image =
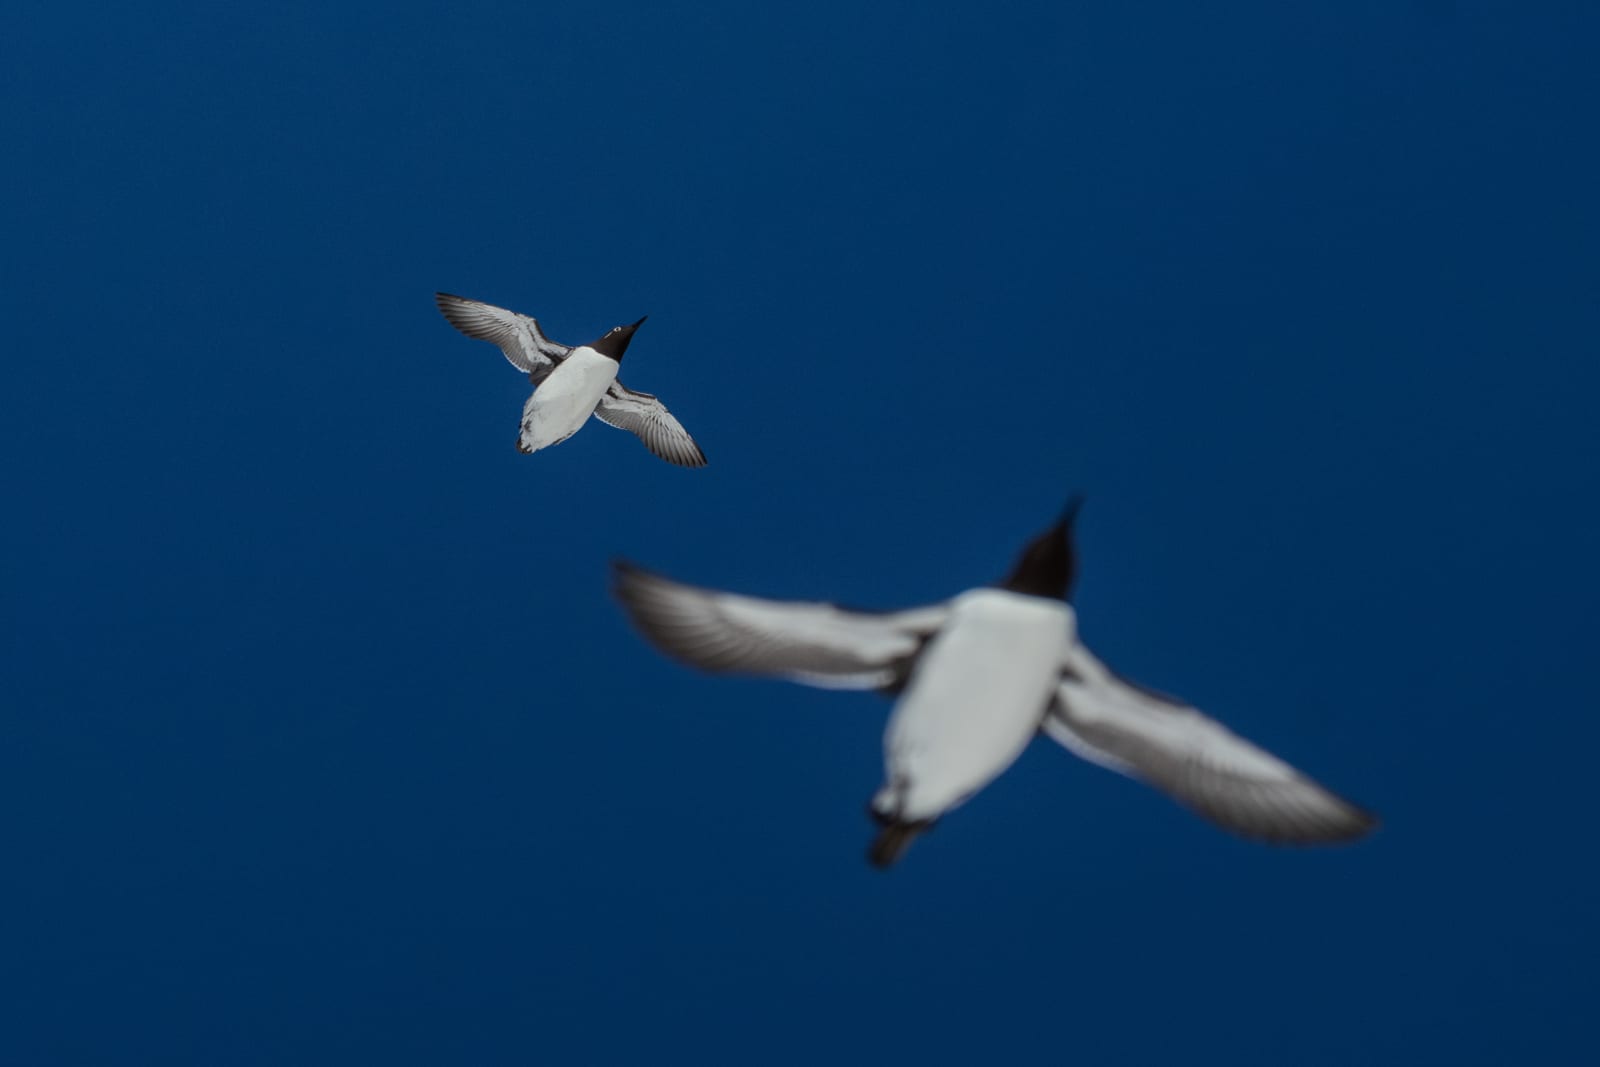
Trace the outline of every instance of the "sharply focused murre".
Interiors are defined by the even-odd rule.
[[[880,868],[892,864],[917,835],[1005,771],[1040,729],[1079,756],[1151,784],[1216,824],[1244,837],[1284,844],[1334,843],[1359,838],[1375,827],[1377,819],[1198,711],[1120,679],[1080,644],[1069,596],[1077,572],[1072,530],[1079,503],[1075,497],[1057,523],[1030,542],[1000,585],[969,590],[943,603],[896,612],[869,613],[820,602],[772,601],[684,585],[620,560],[614,564],[615,592],[642,633],[668,655],[704,670],[770,675],[827,688],[876,689],[899,697],[884,734],[886,778],[869,808],[882,827],[868,856]]]
[[[566,441],[593,415],[607,424],[633,432],[656,456],[683,467],[703,467],[707,461],[697,444],[655,395],[628,390],[617,378],[620,361],[643,318],[631,324],[614,328],[592,343],[574,348],[548,340],[534,318],[486,303],[440,292],[434,296],[443,317],[464,334],[496,344],[512,365],[527,373],[535,388],[524,407],[517,447],[526,454]]]

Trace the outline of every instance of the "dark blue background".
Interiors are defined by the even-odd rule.
[[[89,4],[20,0],[0,42],[5,329],[0,919],[4,1063],[713,1063],[1475,1064],[1586,1062],[1595,992],[1595,545],[1600,15],[1590,3],[862,4]],[[618,553],[706,585],[885,606],[923,602],[996,577],[1073,489],[1083,489],[1081,623],[1088,643],[1127,674],[1190,698],[1386,817],[1376,838],[1344,851],[1282,852],[1231,840],[1147,791],[1041,743],[885,877],[863,863],[885,702],[683,671],[643,645],[605,594],[605,561]],[[570,343],[647,313],[624,378],[665,398],[711,457],[706,472],[673,469],[603,426],[529,459],[511,447],[526,386],[491,348],[455,334],[430,303],[439,288],[525,310]]]

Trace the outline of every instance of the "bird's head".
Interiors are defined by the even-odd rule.
[[[620,362],[636,330],[649,316],[645,316],[631,324],[614,327],[599,339],[587,346],[600,354]]]
[[[1074,495],[1068,502],[1061,516],[1052,526],[1038,535],[1026,545],[1001,587],[1010,591],[1053,599],[1069,600],[1076,576],[1077,562],[1073,531],[1076,516],[1083,502],[1082,495]]]

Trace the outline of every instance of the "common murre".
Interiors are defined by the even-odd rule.
[[[582,427],[591,414],[606,424],[633,432],[653,454],[678,466],[703,467],[707,461],[701,449],[656,396],[627,389],[617,378],[620,361],[643,318],[629,325],[615,327],[593,343],[573,348],[548,340],[534,318],[485,303],[441,292],[434,296],[442,315],[463,334],[496,344],[512,365],[527,373],[535,389],[524,406],[517,448],[527,454],[565,441]]]
[[[941,603],[895,612],[875,613],[844,609],[831,603],[766,600],[685,585],[620,560],[613,564],[616,595],[645,637],[673,658],[708,671],[769,675],[826,688],[876,689],[898,697],[884,734],[885,780],[869,809],[882,828],[868,854],[879,868],[893,864],[915,837],[1005,771],[1040,729],[1078,756],[1149,783],[1217,825],[1244,837],[1284,844],[1332,843],[1357,839],[1375,827],[1377,819],[1188,705],[1150,692],[1116,676],[1079,642],[1070,597],[1078,563],[1071,533],[1080,501],[1075,497],[1057,523],[1028,543],[1008,577],[997,586],[971,589]]]

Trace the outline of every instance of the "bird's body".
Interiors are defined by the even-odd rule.
[[[563,442],[583,426],[594,413],[601,400],[617,377],[620,363],[596,352],[588,346],[580,346],[572,351],[542,382],[525,403],[518,442],[518,450],[527,454]]]
[[[445,293],[436,293],[435,301],[444,317],[463,334],[496,344],[512,365],[527,373],[535,389],[524,406],[517,448],[527,454],[563,442],[579,430],[591,415],[609,425],[631,431],[657,456],[682,467],[706,466],[705,454],[656,396],[627,389],[617,378],[620,362],[637,328],[646,320],[616,327],[591,344],[573,347],[550,341],[534,318],[493,305]]]
[[[962,803],[1010,766],[1037,732],[1055,691],[1072,626],[1070,610],[1064,603],[995,589],[977,589],[953,598],[947,620],[925,646],[889,719],[884,736],[885,782],[871,804],[875,814],[884,821],[929,822]]]
[[[1001,774],[1040,731],[1087,760],[1148,782],[1212,822],[1242,836],[1278,843],[1316,844],[1351,840],[1371,831],[1375,818],[1197,710],[1124,681],[1102,664],[1078,639],[1076,614],[1066,600],[1077,570],[1070,538],[1075,503],[1055,526],[1030,542],[1001,585],[969,590],[941,603],[890,613],[858,612],[821,602],[781,602],[686,586],[619,561],[616,567],[616,593],[646,637],[675,658],[704,669],[773,675],[828,688],[876,689],[899,696],[884,735],[885,780],[869,809],[883,827],[868,855],[878,867],[893,864],[917,835]]]

